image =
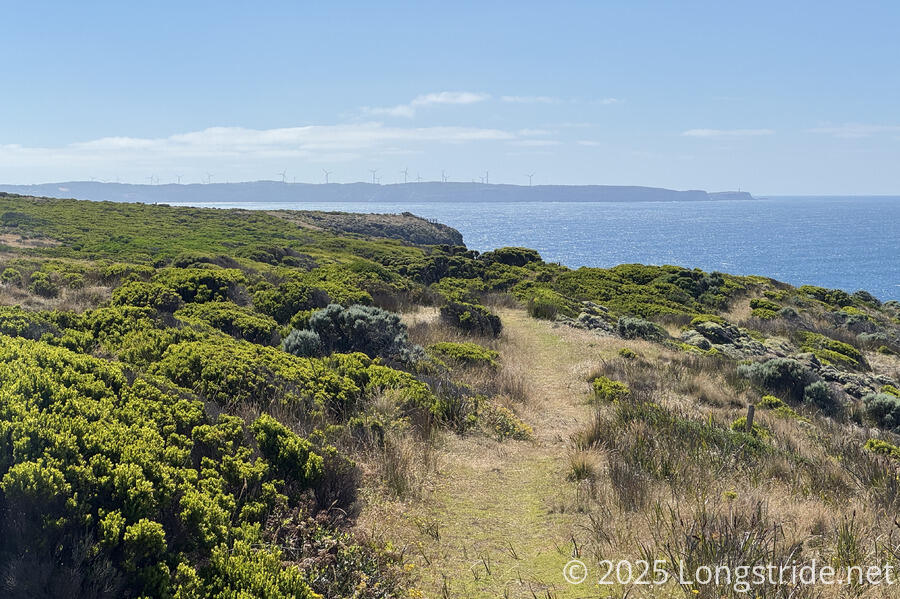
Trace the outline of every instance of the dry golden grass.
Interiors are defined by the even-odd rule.
[[[45,248],[60,245],[60,241],[45,237],[25,237],[16,233],[0,233],[0,244],[15,248]]]
[[[106,286],[91,286],[76,290],[65,288],[61,289],[59,296],[52,298],[42,297],[16,286],[6,285],[0,285],[0,305],[9,306],[20,306],[29,310],[66,310],[80,313],[98,306],[109,299],[112,290]]]

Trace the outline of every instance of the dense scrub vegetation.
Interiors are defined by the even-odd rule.
[[[506,334],[495,305],[522,306],[534,317],[616,338],[615,360],[586,381],[598,421],[578,438],[579,451],[607,450],[614,494],[625,510],[640,510],[654,484],[682,492],[706,481],[705,473],[740,465],[747,472],[788,480],[785,463],[814,476],[769,418],[872,429],[866,440],[837,452],[879,475],[878,505],[891,508],[889,466],[865,460],[897,459],[900,407],[895,354],[900,351],[900,303],[806,285],[797,289],[760,277],[739,277],[672,266],[627,265],[569,270],[526,248],[504,248],[480,254],[459,245],[416,246],[399,240],[334,234],[335,214],[321,217],[332,231],[312,229],[286,214],[21,198],[0,194],[0,224],[3,234],[42,241],[29,247],[4,246],[0,268],[0,590],[3,596],[156,597],[400,597],[411,584],[400,557],[389,547],[350,535],[346,529],[359,508],[360,459],[381,455],[384,484],[398,494],[413,492],[415,483],[397,474],[406,438],[427,438],[437,430],[529,441],[535,434],[515,411],[526,392],[507,368],[515,358],[496,351]],[[699,420],[657,399],[649,351],[683,358],[674,389],[711,405],[755,402],[767,420],[748,431],[739,418]],[[399,313],[425,305],[434,308],[443,338],[415,338]],[[718,388],[690,381],[698,364],[724,378]],[[797,478],[795,488],[826,493],[827,483]],[[582,482],[595,475],[585,461],[571,478]]]

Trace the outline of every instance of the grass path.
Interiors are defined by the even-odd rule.
[[[561,572],[573,549],[572,538],[585,516],[576,510],[579,503],[577,486],[566,480],[571,435],[589,421],[591,410],[586,404],[589,388],[584,375],[600,355],[612,355],[617,342],[576,330],[556,327],[529,317],[522,310],[501,311],[506,336],[503,359],[522,361],[521,370],[531,391],[531,403],[520,410],[520,416],[534,428],[534,442],[496,441],[480,436],[448,436],[440,450],[439,468],[420,499],[406,503],[380,502],[367,508],[359,524],[380,530],[397,545],[405,544],[420,568],[420,586],[426,597],[583,597],[591,591],[587,585],[576,587],[565,583]]]

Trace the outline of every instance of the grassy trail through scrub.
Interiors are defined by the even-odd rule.
[[[421,568],[419,586],[428,597],[534,597],[582,597],[593,592],[588,583],[576,587],[565,582],[561,571],[571,555],[578,527],[587,517],[578,510],[580,503],[576,485],[566,479],[572,434],[590,420],[591,408],[586,404],[589,388],[584,375],[599,356],[611,356],[621,342],[572,329],[552,327],[550,323],[530,318],[524,311],[508,310],[502,312],[505,340],[501,359],[522,361],[520,371],[530,391],[530,404],[519,409],[520,416],[534,429],[534,441],[498,441],[480,436],[448,436],[439,451],[438,472],[432,476],[420,499],[405,505],[389,502],[370,505],[359,526],[379,529],[397,545],[405,543]]]

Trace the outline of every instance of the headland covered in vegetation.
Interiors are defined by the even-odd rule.
[[[819,559],[836,566],[900,563],[897,514],[900,503],[900,305],[871,295],[670,266],[627,265],[573,270],[544,260],[529,248],[469,251],[454,230],[407,215],[378,216],[202,209],[0,195],[0,589],[2,596],[231,598],[394,597],[575,597],[586,591],[563,581],[562,569],[568,558],[678,560],[696,566],[778,564]],[[670,585],[651,596],[739,597],[733,587]],[[763,597],[838,596],[842,589],[767,585],[753,591]],[[744,417],[750,404],[757,407],[752,427]],[[634,591],[618,586],[608,589],[617,598]]]

